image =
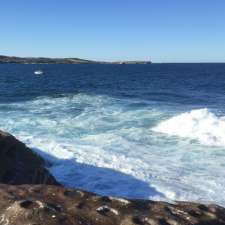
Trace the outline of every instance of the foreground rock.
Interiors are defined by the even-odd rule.
[[[19,186],[0,185],[0,224],[21,225],[39,224],[40,225],[133,225],[188,225],[193,224],[204,225],[219,225],[225,224],[225,209],[214,205],[207,206],[199,204],[181,202],[176,205],[161,202],[145,201],[131,201],[100,196],[94,194],[81,191],[68,189],[58,186],[31,185]]]
[[[45,169],[45,164],[44,160],[28,148],[21,142],[11,135],[7,133],[0,131],[0,183],[13,184],[53,184],[57,185],[58,184],[53,176],[49,173],[47,169]]]
[[[46,169],[44,160],[38,156],[23,144],[9,134],[0,131],[0,183],[5,183],[0,185],[0,225],[220,225],[225,224],[225,209],[215,205],[204,205],[195,203],[183,202],[178,202],[176,205],[163,202],[158,202],[143,200],[133,200],[119,199],[101,196],[91,193],[75,189],[67,189],[59,185]],[[12,184],[27,184],[25,185],[10,185]],[[44,185],[46,184],[55,184],[53,185]]]

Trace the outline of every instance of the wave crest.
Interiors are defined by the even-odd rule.
[[[215,114],[211,112],[206,108],[194,110],[180,114],[162,122],[160,124],[153,128],[153,131],[181,137],[194,139],[198,140],[202,144],[212,146],[225,146],[225,118],[216,116]]]

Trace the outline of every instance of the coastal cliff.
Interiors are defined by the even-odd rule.
[[[50,165],[10,134],[0,131],[0,225],[76,225],[192,225],[220,225],[225,224],[225,209],[216,205],[209,205],[187,202],[178,202],[175,204],[171,204],[164,202],[158,202],[146,200],[131,200],[115,198],[108,196],[103,196],[77,189],[69,189],[60,185],[45,167]]]

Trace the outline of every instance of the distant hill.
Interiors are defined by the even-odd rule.
[[[9,63],[28,64],[77,64],[98,63],[98,62],[76,58],[55,58],[37,57],[24,57],[6,56],[0,55],[0,63]]]
[[[152,62],[150,61],[122,61],[110,62],[96,61],[88,60],[77,58],[57,58],[37,57],[22,57],[8,56],[0,55],[0,64],[7,63],[27,64],[149,64]]]
[[[117,62],[113,62],[113,64],[150,64],[153,62],[149,61],[115,61]]]

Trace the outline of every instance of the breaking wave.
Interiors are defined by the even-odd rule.
[[[152,102],[129,99],[123,99],[100,95],[90,95],[81,93],[72,95],[62,95],[55,97],[41,97],[28,101],[0,104],[0,129],[10,132],[51,162],[50,171],[60,182],[69,187],[75,187],[105,195],[110,195],[120,197],[169,200],[184,200],[210,202],[225,205],[225,191],[224,148],[212,146],[205,151],[205,146],[201,144],[196,144],[179,137],[188,137],[196,139],[207,144],[224,145],[225,127],[224,119],[215,115],[207,109],[194,110],[188,113],[181,114],[163,122],[163,118],[171,117],[171,112],[175,115],[181,109],[172,109]],[[178,136],[164,136],[154,131],[170,134]],[[156,128],[154,124],[159,124]]]
[[[153,128],[153,131],[181,137],[194,139],[198,140],[202,144],[212,146],[225,146],[225,117],[219,117],[217,116],[206,108],[194,110],[180,114],[162,122],[160,124]]]

